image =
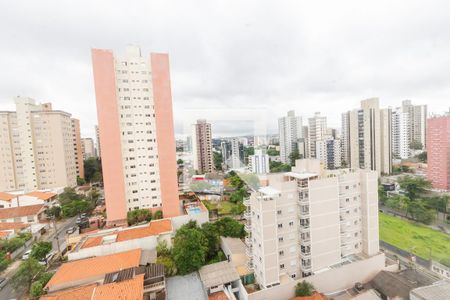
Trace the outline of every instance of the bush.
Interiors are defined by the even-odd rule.
[[[6,259],[6,255],[5,252],[0,252],[0,272],[4,271],[8,266],[11,262],[11,261]]]
[[[297,284],[295,288],[295,295],[299,297],[307,296],[311,296],[315,290],[314,286],[312,284],[305,281],[302,281]]]
[[[39,281],[35,281],[31,286],[30,294],[30,298],[33,299],[33,298],[37,298],[43,295],[44,293],[43,289],[44,285]]]
[[[244,229],[244,225],[233,219],[228,217],[225,217],[220,219],[213,224],[217,227],[217,231],[220,236],[231,237],[241,238],[245,237],[246,234]]]
[[[156,211],[153,215],[153,218],[152,219],[156,220],[164,218],[163,217],[163,212],[160,210]]]
[[[51,251],[52,247],[52,243],[50,242],[43,241],[39,241],[32,246],[32,250],[30,254],[30,256],[38,260],[42,260],[45,259],[46,255]]]
[[[127,214],[127,221],[130,226],[144,221],[151,221],[152,219],[151,211],[147,209],[134,209],[136,210],[129,211]]]

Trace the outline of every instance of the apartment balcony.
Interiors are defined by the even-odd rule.
[[[305,233],[309,232],[310,228],[310,226],[308,225],[299,225],[299,229],[301,233]]]
[[[247,263],[247,267],[249,270],[253,270],[254,268],[253,262],[251,258]]]
[[[298,203],[302,205],[309,204],[309,198],[307,197],[301,198],[299,197]]]
[[[250,223],[246,223],[244,226],[245,231],[249,233],[251,233],[252,228]]]
[[[164,288],[165,288],[165,280],[153,283],[146,285],[144,285],[144,293],[152,292],[160,290]]]
[[[303,261],[301,267],[302,272],[307,273],[312,271],[312,267],[310,262],[308,263],[303,264]]]
[[[245,236],[245,243],[248,247],[252,247],[252,243],[251,238],[247,236],[246,238]]]
[[[301,245],[307,246],[310,245],[311,241],[310,237],[306,237],[304,238],[300,237],[299,242],[300,246]]]
[[[300,210],[298,214],[299,218],[301,218],[305,219],[310,217],[310,213],[308,209],[308,211],[302,211]]]
[[[251,219],[251,212],[249,211],[245,211],[243,215],[244,219],[249,220]]]
[[[303,259],[309,259],[311,258],[311,254],[310,250],[309,252],[304,251],[306,252],[300,251],[300,258]]]
[[[248,207],[249,205],[250,207],[250,199],[248,198],[246,199],[244,199],[243,204]]]
[[[253,252],[251,247],[246,247],[245,254],[246,252],[247,257],[252,258],[253,256],[252,252]]]

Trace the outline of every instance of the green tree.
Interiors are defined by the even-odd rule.
[[[408,207],[408,211],[414,220],[426,224],[430,224],[434,220],[436,211],[433,209],[427,209],[423,200],[417,200],[415,201],[411,201],[411,202]]]
[[[156,220],[164,218],[163,217],[163,212],[160,210],[158,210],[154,212],[152,219]]]
[[[29,258],[21,263],[16,273],[12,278],[12,285],[15,290],[19,290],[24,289],[29,290],[33,281],[40,279],[38,276],[45,270],[44,266],[39,264],[37,260],[33,258]]]
[[[80,186],[84,185],[86,182],[87,181],[83,180],[85,179],[78,176],[77,177],[77,185]]]
[[[50,251],[51,251],[52,247],[52,242],[40,241],[33,244],[31,253],[29,255],[37,260],[43,260]]]
[[[297,284],[295,288],[295,295],[298,297],[310,296],[314,293],[315,289],[313,285],[311,283],[304,281],[298,283]]]
[[[269,166],[270,164],[270,172],[273,173],[283,172],[287,172],[291,171],[291,166],[287,164],[284,164],[280,162],[274,161],[270,161]]]
[[[164,266],[165,274],[167,277],[170,276],[176,275],[176,268],[175,264],[173,260],[170,256],[158,256],[156,262],[156,263],[161,264]]]
[[[101,181],[102,177],[101,174],[102,172],[101,163],[97,158],[93,157],[84,161],[84,170],[85,174],[84,179],[85,177],[86,182],[97,182]]]
[[[421,153],[416,157],[420,160],[419,161],[426,163],[427,161],[427,152],[423,152]]]
[[[178,165],[183,165],[184,161],[182,159],[178,159],[177,162]]]
[[[38,281],[36,281],[32,283],[30,291],[30,298],[32,299],[36,298],[37,299],[44,294],[43,286],[42,282]]]
[[[408,197],[401,195],[397,195],[393,197],[387,199],[386,203],[385,203],[387,207],[400,211],[405,213],[405,217],[406,217],[409,211],[408,210],[409,205],[411,201]]]
[[[235,191],[231,193],[230,198],[230,202],[235,203],[242,202],[245,197],[249,197],[247,196],[249,195],[245,188],[242,187]]]
[[[59,206],[52,206],[46,210],[46,215],[49,217],[53,217],[57,219],[59,219],[61,216],[61,207]]]
[[[236,215],[241,215],[245,212],[246,208],[242,201],[237,203],[236,204],[235,206],[231,207],[230,212],[231,214]]]
[[[424,194],[426,190],[431,188],[431,182],[426,179],[422,177],[415,177],[407,175],[402,177],[398,180],[398,182],[401,188],[411,200],[415,200],[420,195]]]
[[[146,209],[134,209],[136,210],[129,211],[127,214],[127,221],[129,225],[134,225],[134,224],[142,222],[147,221],[147,222],[152,220],[152,215],[150,210]]]
[[[213,259],[217,254],[220,250],[220,244],[219,246],[220,241],[219,234],[218,234],[216,225],[213,223],[206,223],[202,224],[201,229],[204,235],[208,241],[208,249],[206,255],[206,259],[209,260]]]
[[[222,154],[223,153],[214,151],[213,154],[213,156],[214,166],[216,170],[222,170],[222,166],[223,160]]]
[[[4,271],[7,268],[11,261],[6,258],[6,253],[4,251],[0,251],[0,272]]]
[[[65,217],[72,217],[78,214],[88,212],[94,208],[94,204],[84,199],[82,200],[75,200],[62,206],[62,212]]]
[[[233,219],[228,217],[225,217],[218,220],[214,223],[217,228],[218,233],[220,236],[241,238],[245,237],[245,234],[244,225]]]
[[[386,202],[388,198],[387,195],[387,193],[384,188],[383,185],[379,184],[378,187],[378,192],[379,202],[384,205]]]
[[[179,274],[183,275],[197,270],[205,264],[207,251],[208,251],[208,240],[203,233],[198,227],[192,228],[185,225],[177,230],[174,240],[174,245],[172,251],[172,257]]]
[[[82,199],[81,195],[77,194],[74,188],[70,187],[66,187],[64,190],[64,192],[59,195],[58,198],[61,205],[63,205],[71,202],[75,200],[80,200]]]
[[[267,150],[267,154],[270,156],[276,156],[280,155],[280,152],[278,151],[274,148],[268,148]]]
[[[423,145],[420,141],[414,140],[412,142],[411,140],[410,146],[409,144],[410,148],[410,149],[415,150],[421,150],[423,149]]]
[[[302,156],[299,152],[298,149],[294,149],[290,154],[289,157],[290,163],[292,166],[295,165],[295,161],[302,158]]]

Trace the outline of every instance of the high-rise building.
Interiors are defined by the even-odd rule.
[[[386,130],[389,126],[389,122],[386,123],[384,118],[382,119],[382,114],[389,114],[380,110],[378,97],[365,100],[361,101],[361,108],[347,112],[342,115],[342,133],[344,154],[343,157],[348,160],[350,168],[354,169],[361,168],[359,169],[375,170],[380,174],[390,174],[392,165],[389,158],[391,151],[391,132]],[[385,135],[381,137],[382,128]]]
[[[74,153],[76,159],[75,164],[76,166],[77,176],[81,178],[84,178],[84,161],[82,145],[81,141],[80,128],[80,123],[78,119],[72,119],[72,126]]]
[[[239,169],[243,167],[244,165],[244,148],[239,138],[232,138],[230,142],[231,144],[230,168],[234,169]]]
[[[322,170],[318,159],[296,160],[296,165],[291,172],[270,174],[260,177],[263,186],[251,194],[250,199],[243,202],[247,207],[245,228],[248,234],[245,240],[249,259],[249,266],[254,272],[256,282],[265,288],[280,284],[281,279],[288,277],[299,279],[327,269],[334,265],[350,261],[353,255],[373,256],[379,254],[377,172],[368,170],[358,170],[354,171],[344,170]]]
[[[380,131],[381,153],[381,161],[382,171],[384,174],[388,174],[392,173],[392,112],[391,108],[380,109]]]
[[[310,150],[310,156],[311,158],[315,158],[317,157],[316,150],[316,142],[321,140],[325,138],[327,135],[327,121],[325,116],[320,116],[320,112],[316,112],[314,116],[308,119],[308,128],[309,130],[308,135]]]
[[[444,190],[450,190],[450,113],[445,116],[438,116],[432,117],[427,120],[427,160],[428,166],[427,173],[427,177],[432,183],[433,188]]]
[[[212,145],[212,141],[211,124],[206,122],[206,120],[197,120],[197,123],[192,125],[192,138],[193,160],[193,167],[201,173],[209,173],[213,172],[214,168],[213,154]]]
[[[249,160],[249,169],[254,173],[259,174],[263,174],[270,173],[269,156],[264,149],[255,149],[254,154],[255,155],[250,155]]]
[[[427,113],[427,105],[412,105],[411,100],[404,100],[402,103],[402,111],[408,114],[409,121],[410,125],[409,126],[409,142],[411,143],[413,142],[420,143],[425,150],[426,146],[426,135]]]
[[[96,142],[96,153],[98,158],[101,158],[101,153],[100,140],[100,136],[99,129],[98,125],[95,125]]]
[[[350,156],[351,158],[350,151],[350,112],[346,112],[341,114],[341,147],[342,157],[341,161],[342,165],[347,166],[351,165],[350,164]]]
[[[337,139],[333,139],[331,136],[328,138],[323,139],[316,142],[316,154],[317,158],[322,162],[327,169],[331,170],[336,169],[341,167],[341,160],[342,156],[341,145],[341,141]]]
[[[402,159],[408,159],[411,155],[410,147],[411,139],[411,128],[410,113],[407,111],[405,111],[400,107],[393,110],[391,120],[392,118],[392,153],[395,158]]]
[[[51,103],[37,104],[32,98],[15,97],[16,112],[7,111],[0,112],[0,174],[0,191],[10,191],[17,190],[32,191],[38,189],[43,189],[72,186],[76,186],[77,171],[74,138],[75,129],[70,114],[62,111],[52,110]]]
[[[91,138],[83,138],[82,137],[81,142],[83,157],[84,160],[94,157],[96,157],[96,153],[94,144],[94,140]]]
[[[111,50],[92,49],[93,68],[98,116],[105,196],[108,225],[126,224],[127,212],[136,209],[143,208],[155,210],[162,209],[164,217],[173,217],[181,213],[178,195],[176,155],[168,55],[152,53],[149,57],[143,57],[139,47],[130,46],[123,57],[115,56]]]
[[[298,139],[303,137],[302,134],[303,133],[302,126],[302,118],[299,116],[295,116],[295,111],[289,111],[286,116],[278,119],[279,138],[280,152],[280,157],[282,162],[290,164],[290,159],[289,157],[293,151],[297,149]]]

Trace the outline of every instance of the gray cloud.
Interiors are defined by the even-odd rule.
[[[90,53],[90,47],[109,48],[121,53],[127,44],[139,44],[144,52],[166,52],[170,53],[175,122],[178,133],[182,127],[184,110],[250,107],[266,108],[270,116],[269,131],[276,131],[276,119],[292,108],[306,118],[318,110],[328,117],[330,125],[339,126],[340,112],[358,107],[360,99],[379,96],[383,106],[398,106],[403,99],[411,99],[414,103],[428,104],[430,111],[440,112],[450,107],[450,38],[447,33],[450,26],[450,12],[445,1],[377,1],[227,1],[124,1],[116,4],[111,1],[12,1],[0,4],[0,26],[2,33],[0,84],[0,109],[12,109],[12,96],[18,95],[29,96],[41,101],[52,101],[55,108],[66,110],[81,119],[83,135],[93,136],[93,126],[97,122]],[[239,133],[239,126],[216,124],[220,135]]]

